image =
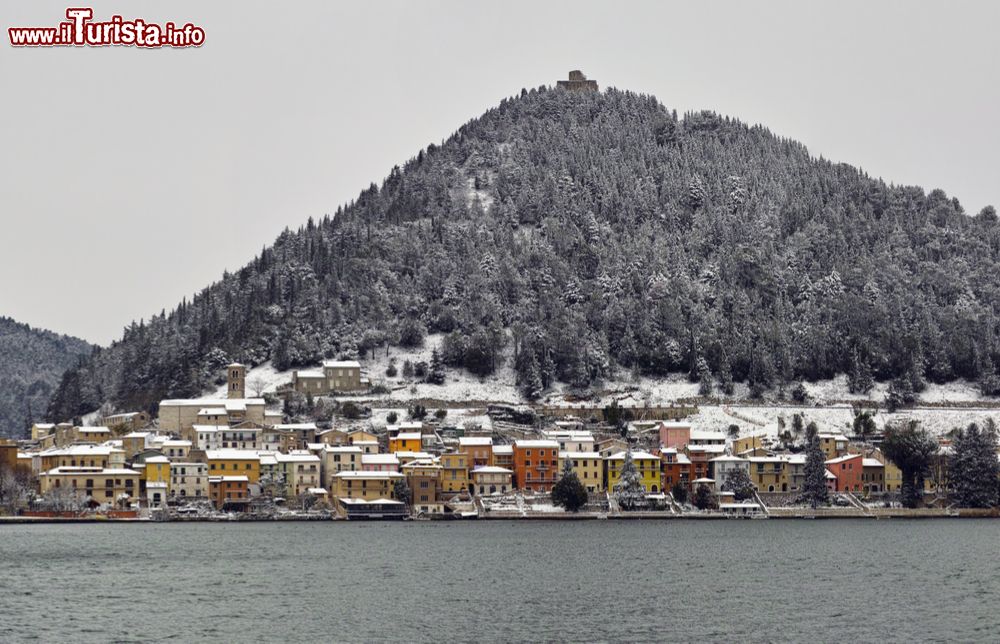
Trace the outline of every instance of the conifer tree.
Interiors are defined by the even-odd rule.
[[[924,482],[934,456],[938,450],[938,443],[923,430],[919,428],[917,421],[911,421],[901,427],[887,427],[881,447],[883,454],[901,470],[902,478],[901,501],[905,507],[914,508],[918,506],[923,496]]]
[[[742,467],[737,467],[727,471],[722,487],[723,491],[733,492],[735,500],[742,501],[753,497],[756,489],[746,469]]]
[[[997,505],[998,482],[1000,475],[1000,465],[997,458],[997,439],[994,426],[990,423],[983,431],[974,422],[964,430],[957,431],[953,444],[953,454],[950,459],[949,474],[950,496],[955,505],[964,508],[988,508]]]
[[[573,470],[572,459],[566,456],[561,478],[553,487],[551,495],[554,504],[562,507],[571,512],[576,512],[587,503],[588,497],[586,489],[579,479],[577,473]]]
[[[814,508],[821,504],[826,504],[829,499],[829,493],[826,482],[825,455],[821,449],[819,437],[814,423],[810,423],[807,432],[807,439],[808,443],[806,460],[804,468],[803,497]]]
[[[615,497],[620,507],[626,510],[634,510],[646,507],[647,501],[644,487],[633,460],[631,446],[629,446],[625,453],[618,482],[614,488]]]

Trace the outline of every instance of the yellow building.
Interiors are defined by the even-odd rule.
[[[789,469],[787,460],[780,456],[754,456],[747,458],[750,462],[749,474],[758,491],[763,492],[789,492]]]
[[[389,438],[389,453],[406,452],[420,452],[422,449],[422,434],[419,432],[401,432],[395,436]]]
[[[603,473],[604,460],[598,452],[585,452],[563,451],[559,453],[559,475],[561,479],[567,459],[571,464],[572,470],[577,476],[588,492],[599,492],[604,490]],[[657,467],[657,478],[660,472]]]
[[[167,483],[169,493],[169,485],[171,477],[171,467],[169,459],[164,456],[153,456],[145,459],[145,479],[148,488],[149,483]]]
[[[330,492],[334,498],[341,498],[362,499],[368,501],[379,499],[394,499],[394,484],[405,476],[398,472],[376,471],[342,471],[333,476],[333,488]]]
[[[632,458],[646,493],[660,493],[661,480],[660,471],[660,458],[649,453],[641,451],[632,451]],[[618,484],[625,459],[626,452],[622,451],[609,456],[607,460],[607,489],[612,490]]]
[[[355,444],[359,442],[362,442],[366,443],[372,441],[377,441],[378,437],[373,433],[362,430],[356,430],[349,432],[348,437],[350,444]]]
[[[260,474],[260,456],[256,451],[231,449],[206,450],[206,459],[208,463],[208,470],[209,476],[229,476],[246,475],[251,484],[258,483]]]
[[[741,436],[732,441],[732,455],[742,455],[749,452],[754,454],[759,450],[765,450],[769,447],[770,440],[766,434],[760,433]]]
[[[829,433],[819,433],[818,435],[820,446],[824,453],[826,460],[834,459],[847,453],[849,444],[847,437],[841,434]]]
[[[467,491],[470,485],[469,468],[470,455],[463,453],[447,453],[440,456],[440,463],[443,469],[442,482],[442,491],[446,493],[454,493]]]

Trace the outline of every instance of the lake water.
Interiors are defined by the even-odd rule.
[[[0,526],[0,641],[422,641],[513,641],[536,640],[703,641],[1000,640],[1000,520],[856,521],[684,521],[364,523],[271,523]]]

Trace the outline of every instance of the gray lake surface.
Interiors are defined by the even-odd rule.
[[[408,641],[1000,641],[1000,520],[894,520],[882,521],[509,521],[414,523],[218,523],[39,525],[0,525],[0,642],[174,641],[251,642]]]

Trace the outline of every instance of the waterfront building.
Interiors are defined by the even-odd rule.
[[[255,484],[259,481],[260,467],[260,456],[256,451],[232,449],[206,450],[209,477],[245,475],[251,484]]]
[[[470,460],[470,464],[474,467],[493,464],[494,445],[491,436],[463,436],[458,438],[458,451],[467,454]]]
[[[565,469],[565,463],[569,461],[571,468],[588,492],[592,493],[604,491],[604,460],[598,452],[592,451],[560,451],[557,477],[561,478]]]
[[[472,486],[476,495],[483,496],[495,494],[505,494],[513,490],[513,471],[507,468],[495,466],[478,466],[471,471]]]
[[[660,492],[662,484],[661,477],[661,459],[655,455],[644,451],[635,450],[631,452],[633,462],[640,477],[643,487],[647,494]],[[621,472],[627,452],[621,451],[607,458],[607,489],[613,491],[620,480]]]
[[[523,490],[531,492],[550,492],[558,477],[558,457],[559,445],[555,440],[516,440],[513,447],[514,475],[514,485]]]

